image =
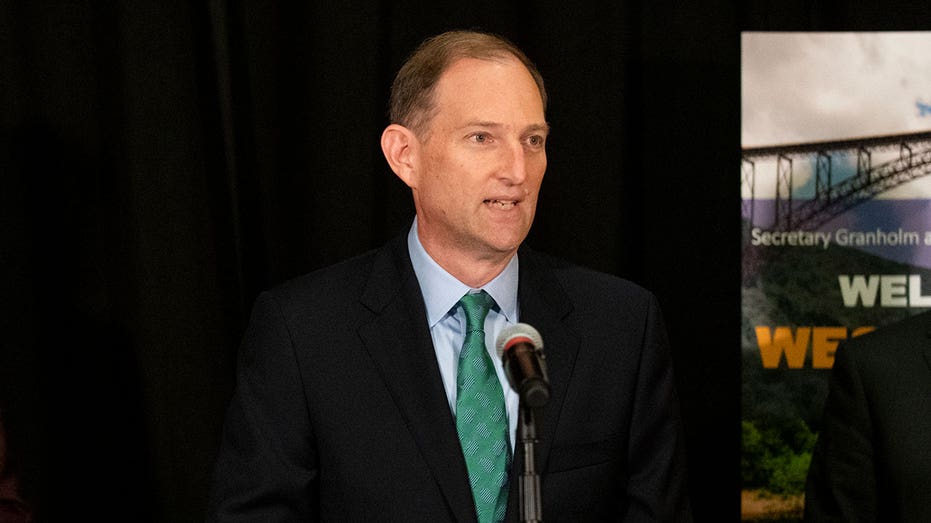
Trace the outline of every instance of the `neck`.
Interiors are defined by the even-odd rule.
[[[498,253],[490,253],[483,255],[464,249],[458,249],[440,245],[435,245],[418,235],[424,249],[433,260],[448,273],[471,288],[480,288],[501,274],[516,253],[516,248],[514,251]]]

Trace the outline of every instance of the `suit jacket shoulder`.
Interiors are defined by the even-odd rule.
[[[562,300],[571,305],[571,315],[580,327],[591,326],[599,330],[606,329],[624,319],[646,320],[651,313],[659,313],[659,308],[654,295],[648,290],[626,279],[613,275],[596,271],[544,254],[529,249],[521,250],[521,263],[522,279],[525,270],[529,273],[527,279],[534,278],[533,283],[543,287],[550,286],[554,287],[546,295],[551,302],[550,306],[562,310],[561,304],[558,300]],[[549,278],[549,281],[542,279],[541,274]]]
[[[806,521],[931,521],[931,511],[924,491],[931,480],[931,452],[927,443],[931,428],[931,340],[931,313],[923,313],[845,342],[838,348],[818,441],[813,455],[806,488]]]
[[[859,367],[863,367],[863,373],[882,372],[886,369],[893,369],[905,362],[923,358],[931,340],[931,310],[908,318],[847,341],[839,355],[856,360]]]

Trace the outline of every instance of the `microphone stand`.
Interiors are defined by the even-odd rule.
[[[522,449],[524,458],[523,469],[519,477],[520,513],[520,521],[530,523],[542,523],[542,504],[540,482],[540,477],[535,468],[535,445],[537,441],[535,417],[533,408],[525,405],[521,399],[519,410],[518,431],[518,439]]]

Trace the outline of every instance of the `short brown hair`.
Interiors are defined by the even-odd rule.
[[[463,58],[496,59],[512,56],[520,61],[531,74],[539,90],[545,112],[547,105],[547,97],[542,77],[536,67],[518,47],[505,38],[494,34],[475,31],[450,31],[428,38],[410,55],[397,74],[391,88],[389,115],[391,122],[411,129],[422,138],[434,110],[434,90],[441,76],[455,61]]]

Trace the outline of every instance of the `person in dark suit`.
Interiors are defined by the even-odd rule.
[[[545,90],[538,71],[521,51],[503,38],[479,32],[448,32],[425,41],[405,63],[392,86],[391,121],[380,142],[390,167],[411,190],[417,214],[409,231],[378,250],[286,283],[258,297],[241,350],[236,391],[227,415],[208,520],[213,521],[516,521],[519,511],[516,475],[524,456],[514,452],[519,399],[508,384],[493,346],[498,331],[518,321],[535,325],[545,343],[551,395],[538,421],[537,470],[541,471],[543,517],[549,520],[606,521],[690,521],[683,443],[666,333],[654,295],[628,281],[576,267],[521,246],[530,228],[546,164]]]
[[[931,521],[931,380],[931,312],[925,312],[845,342],[837,351],[821,428],[807,479],[804,520],[813,522],[834,521],[910,522]]]

